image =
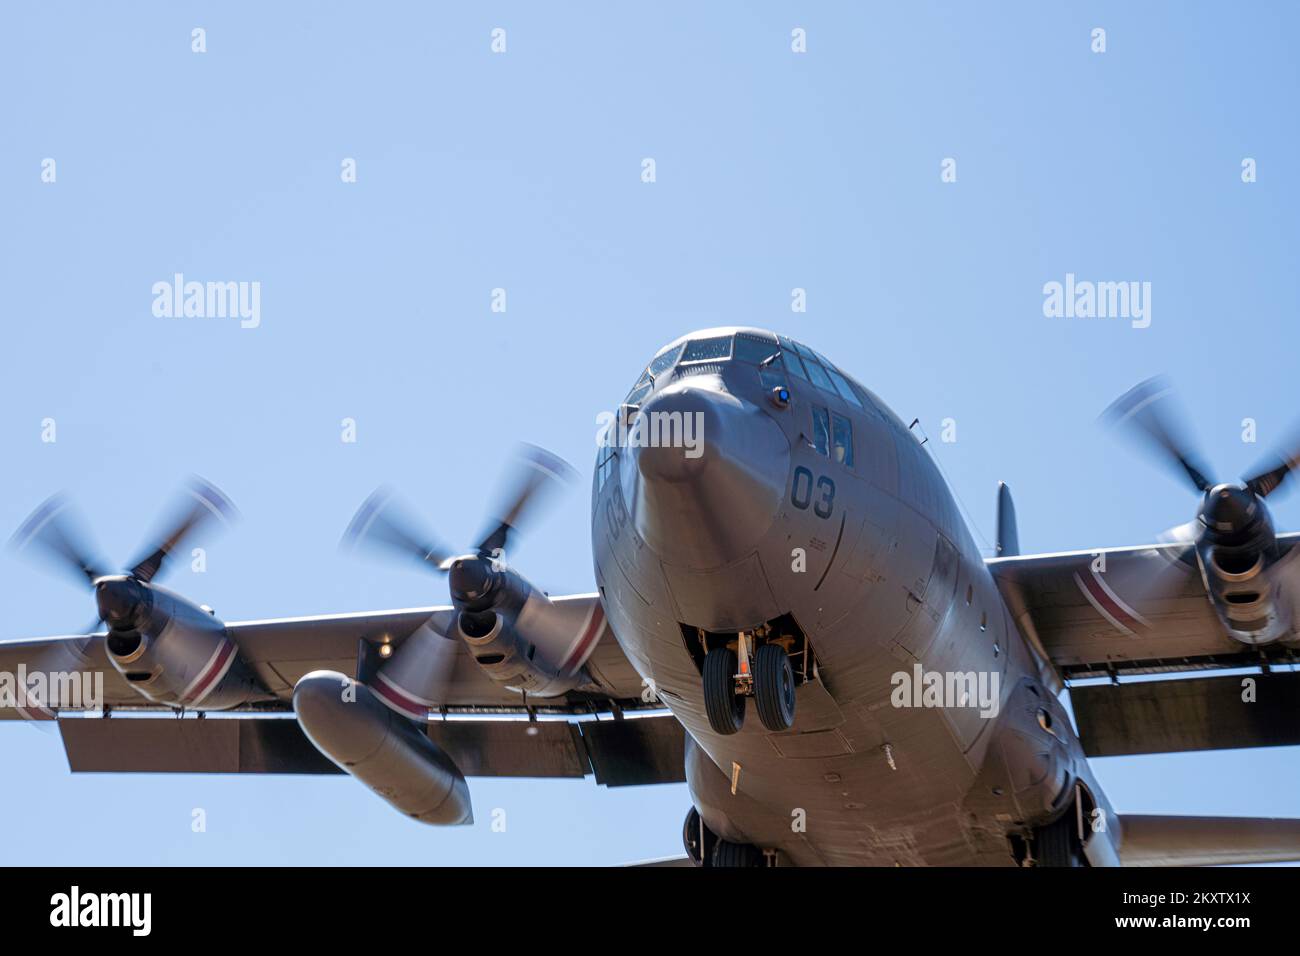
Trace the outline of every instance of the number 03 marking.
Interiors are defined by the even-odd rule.
[[[794,471],[790,499],[793,506],[801,510],[806,510],[811,504],[814,512],[819,518],[826,519],[832,514],[835,491],[835,485],[832,479],[823,475],[815,478],[810,470],[803,466],[797,466]]]

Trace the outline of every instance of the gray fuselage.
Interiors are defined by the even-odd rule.
[[[882,402],[809,349],[763,330],[726,328],[693,333],[663,349],[626,401],[599,456],[593,491],[593,550],[598,584],[611,627],[633,666],[689,732],[687,773],[694,804],[710,829],[724,839],[762,847],[797,865],[1011,864],[1009,837],[1061,815],[1078,783],[1103,804],[1072,730],[1031,649],[1017,629],[938,469],[917,438]],[[736,734],[716,734],[706,717],[701,686],[700,643],[756,632],[793,634],[791,657],[806,662],[792,730],[772,734],[753,718]],[[975,676],[995,704],[912,706],[921,696],[899,690],[907,678],[930,673]]]

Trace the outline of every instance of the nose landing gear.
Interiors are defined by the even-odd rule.
[[[757,708],[763,726],[770,731],[777,732],[787,730],[793,726],[795,713],[795,680],[789,657],[784,648],[776,644],[765,644],[759,647],[755,656],[754,679],[754,689]]]
[[[716,733],[730,735],[739,731],[743,726],[745,715],[745,694],[737,686],[738,658],[736,652],[726,647],[716,647],[708,652],[705,658],[703,670],[703,686],[706,711],[710,726]]]
[[[793,727],[795,712],[795,678],[786,648],[779,642],[764,643],[754,649],[752,636],[742,631],[737,635],[735,650],[729,645],[719,645],[708,650],[702,667],[705,706],[710,726],[716,733],[728,735],[738,732],[745,722],[745,697],[754,696],[760,720],[767,730],[778,733]]]

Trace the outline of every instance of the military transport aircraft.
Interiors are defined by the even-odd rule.
[[[1186,475],[1201,499],[1195,520],[1146,546],[1020,556],[1011,496],[999,488],[996,557],[982,558],[939,471],[914,431],[819,352],[765,330],[719,327],[682,337],[653,356],[608,422],[594,467],[591,528],[597,593],[549,597],[504,561],[519,527],[570,469],[540,448],[524,450],[518,483],[478,544],[462,554],[422,532],[390,490],[367,499],[345,533],[345,543],[383,549],[448,579],[450,606],[228,623],[155,582],[200,526],[231,514],[230,502],[199,479],[169,531],[124,573],[112,573],[89,556],[62,497],[45,502],[15,535],[16,547],[45,552],[92,590],[103,625],[95,634],[0,644],[0,670],[52,676],[0,714],[57,721],[73,772],[349,773],[401,812],[429,824],[456,825],[473,819],[467,776],[583,777],[611,786],[687,781],[692,801],[683,830],[687,858],[705,866],[820,865],[1139,865],[1268,862],[1300,859],[1300,820],[1130,816],[1113,811],[1086,757],[1300,743],[1298,675],[1278,668],[1296,659],[1299,534],[1275,534],[1264,500],[1300,462],[1296,455],[1240,484],[1216,484],[1188,450],[1160,382],[1143,383],[1110,408],[1110,417],[1144,436]],[[101,715],[77,715],[72,676],[102,679]],[[103,719],[129,711],[227,712],[243,719]],[[1057,697],[1068,681],[1111,678],[1071,689],[1077,732]],[[1186,679],[1176,672],[1236,671]]]

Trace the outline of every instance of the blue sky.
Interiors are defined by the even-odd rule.
[[[769,326],[809,342],[885,399],[906,422],[917,416],[980,537],[991,538],[996,481],[1013,485],[1026,552],[1142,543],[1194,515],[1194,496],[1094,423],[1114,396],[1156,371],[1179,382],[1207,454],[1225,480],[1250,470],[1296,415],[1297,62],[1291,45],[1300,11],[1280,2],[1231,11],[1216,3],[799,4],[595,4],[9,4],[0,16],[0,249],[6,301],[0,393],[0,528],[13,528],[50,491],[76,494],[105,553],[124,562],[142,541],[164,496],[191,470],[219,484],[243,511],[243,524],[210,548],[207,574],[176,573],[168,582],[229,620],[440,603],[446,592],[422,576],[336,554],[337,540],[357,504],[380,481],[396,483],[452,542],[469,542],[514,441],[544,444],[591,476],[596,414],[620,400],[656,348],[691,329],[727,323]],[[7,863],[610,863],[678,852],[684,787],[607,791],[587,782],[472,781],[479,826],[444,832],[407,821],[349,779],[70,776],[57,740],[8,723],[0,731],[7,776],[0,816],[13,821],[0,855]],[[1300,764],[1293,749],[1100,760],[1097,772],[1118,810],[1300,816]],[[581,484],[512,556],[521,570],[554,592],[592,588],[587,493]],[[91,597],[4,555],[0,639],[73,632],[92,615]],[[154,317],[150,287],[178,271],[195,280],[261,282],[261,324]],[[1152,283],[1151,324],[1044,317],[1042,286],[1065,278]],[[1300,495],[1273,507],[1281,528],[1300,529]],[[1240,441],[1244,417],[1258,420],[1259,444]],[[938,443],[943,418],[957,420],[957,442]],[[358,442],[340,442],[341,419],[357,420]],[[507,809],[507,832],[487,829],[494,807]],[[489,311],[492,289],[507,289],[507,312]],[[790,51],[793,28],[807,30],[807,54]],[[807,289],[807,313],[790,311],[793,288]],[[490,52],[490,31],[506,29],[506,53]],[[190,832],[193,808],[207,811],[207,833]],[[41,443],[42,419],[57,421],[57,443]],[[190,52],[193,28],[205,28],[207,53]],[[940,162],[956,159],[957,182],[940,182]],[[1241,182],[1244,157],[1257,160],[1258,182]],[[1093,28],[1106,29],[1106,53],[1091,52]],[[343,159],[356,159],[357,182],[341,182]],[[656,160],[656,182],[640,181],[644,158]],[[43,159],[55,159],[56,182],[41,182]]]

